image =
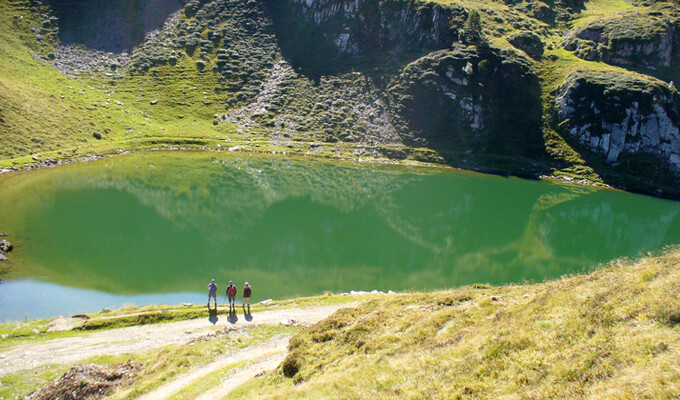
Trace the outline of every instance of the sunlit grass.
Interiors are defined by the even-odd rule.
[[[275,376],[255,380],[242,387],[232,398],[420,398],[449,399],[469,396],[481,398],[672,398],[680,389],[680,333],[677,329],[680,279],[680,250],[673,249],[658,257],[646,257],[635,262],[617,261],[591,274],[569,277],[552,282],[528,286],[522,285],[482,289],[467,288],[424,295],[398,295],[366,304],[354,310],[341,311],[294,338],[291,343],[291,353]],[[288,364],[298,369],[292,378],[283,377]]]
[[[617,13],[634,9],[640,12],[647,9],[646,7],[637,7],[623,0],[591,0],[585,3],[585,9],[579,13],[571,23],[571,27],[575,28],[584,25],[596,19],[612,15]]]

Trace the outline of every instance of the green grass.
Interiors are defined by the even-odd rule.
[[[584,10],[580,12],[578,16],[571,22],[571,27],[576,28],[582,26],[599,18],[607,17],[620,12],[628,11],[634,9],[637,11],[642,11],[646,9],[646,7],[636,7],[629,3],[623,0],[591,0],[587,2]]]
[[[65,373],[70,368],[63,366],[46,366],[37,369],[4,376],[0,377],[0,399],[5,400],[23,398],[33,392],[39,390]]]
[[[170,345],[142,354],[126,354],[99,356],[84,360],[80,364],[89,364],[108,365],[130,361],[142,363],[144,367],[132,386],[118,392],[113,398],[130,398],[155,389],[164,382],[196,366],[206,364],[231,351],[256,344],[267,340],[278,334],[292,334],[298,332],[300,328],[296,326],[269,326],[265,325],[251,328],[240,331],[241,335],[234,337],[219,331],[213,339],[196,341],[186,346]],[[49,365],[32,370],[25,371],[0,377],[0,399],[22,398],[43,387],[63,374],[71,367],[67,365]],[[207,378],[219,382],[220,373],[224,374],[226,369],[217,372]]]
[[[53,51],[58,39],[48,36],[36,44],[32,30],[42,22],[39,10],[26,8],[23,1],[0,3],[0,133],[0,168],[21,167],[49,160],[62,161],[150,148],[174,148],[208,150],[225,150],[231,147],[250,152],[291,154],[317,158],[383,161],[387,159],[410,163],[443,163],[445,156],[430,148],[411,148],[400,143],[385,145],[337,140],[347,135],[362,136],[369,127],[359,126],[350,107],[335,107],[336,103],[367,105],[381,92],[363,73],[353,72],[324,77],[317,85],[296,75],[287,76],[282,86],[286,95],[273,98],[274,108],[256,118],[257,126],[239,133],[234,123],[212,124],[214,115],[232,111],[244,102],[232,101],[236,95],[229,79],[220,81],[220,75],[211,69],[216,59],[215,49],[209,53],[207,67],[201,72],[195,67],[199,52],[179,55],[177,65],[164,64],[153,66],[148,72],[107,76],[96,73],[85,73],[77,78],[69,78],[52,68],[48,61],[36,59],[32,53],[45,57]],[[525,5],[487,0],[435,0],[442,5],[480,11],[485,34],[491,45],[506,49],[512,48],[506,39],[512,32],[527,30],[537,33],[547,45],[553,45],[534,65],[542,81],[544,109],[551,107],[551,94],[569,74],[579,69],[630,73],[642,78],[646,76],[602,63],[584,61],[560,48],[563,31],[599,18],[610,18],[623,11],[648,11],[655,7],[633,6],[621,0],[593,0],[586,2],[586,7],[567,22],[560,20],[551,25],[534,19]],[[596,184],[602,184],[597,173],[546,123],[544,131],[544,143],[550,156],[544,160],[509,160],[480,156],[452,156],[456,166],[473,169],[480,166],[493,170],[508,170],[522,175],[529,169],[558,177],[566,176]],[[272,137],[270,130],[281,116],[289,125],[291,116],[305,116],[286,138]],[[267,39],[263,42],[240,41],[236,46],[242,54],[252,54],[244,46],[254,45],[253,58],[275,50]],[[322,144],[320,150],[310,148],[311,143]],[[94,139],[93,133],[101,133],[103,140]],[[219,28],[230,26],[227,22],[220,20]],[[209,28],[202,28],[201,36],[206,37]],[[362,156],[354,152],[365,149]]]
[[[196,382],[186,387],[171,397],[172,400],[184,400],[195,399],[203,393],[220,385],[222,379],[234,370],[247,366],[248,362],[240,362],[228,366],[215,371],[201,378],[200,382]]]
[[[636,261],[615,261],[590,274],[567,277],[556,281],[539,284],[476,289],[472,287],[428,294],[401,294],[369,302],[355,309],[342,310],[293,338],[290,353],[275,375],[252,380],[229,398],[382,398],[421,398],[444,399],[466,398],[601,399],[673,398],[680,390],[680,333],[679,324],[680,250],[676,248],[658,256],[649,256]]]
[[[144,367],[132,386],[118,392],[109,398],[116,399],[124,399],[133,398],[156,389],[164,383],[196,366],[207,364],[219,357],[231,351],[253,345],[267,340],[278,334],[291,334],[296,332],[301,328],[291,325],[266,326],[266,325],[238,331],[242,334],[235,338],[227,334],[221,334],[212,339],[194,342],[185,346],[170,345],[142,356],[135,356],[131,359],[144,363]],[[188,388],[187,392],[193,392],[192,388]],[[216,376],[212,376],[213,381]]]

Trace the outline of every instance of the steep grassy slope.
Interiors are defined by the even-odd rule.
[[[300,334],[291,341],[289,355],[273,376],[256,379],[239,390],[239,398],[431,398],[435,399],[490,398],[576,399],[581,398],[653,399],[672,398],[680,391],[678,309],[680,251],[673,249],[663,255],[641,259],[636,262],[618,261],[589,275],[569,277],[550,283],[495,288],[480,286],[430,294],[396,295],[384,300],[375,300],[356,309],[343,310]]]

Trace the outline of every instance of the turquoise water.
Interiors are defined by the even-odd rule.
[[[71,314],[130,304],[202,302],[207,300],[206,287],[211,277],[217,280],[222,294],[229,279],[242,288],[244,280],[253,285],[253,301],[354,290],[432,290],[476,283],[539,281],[589,269],[613,258],[636,255],[680,242],[680,203],[625,193],[451,170],[343,162],[334,163],[276,157],[194,152],[144,152],[96,161],[0,176],[0,232],[7,232],[16,249],[10,255],[11,271],[0,286],[0,321]]]

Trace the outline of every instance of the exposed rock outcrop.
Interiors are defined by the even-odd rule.
[[[623,158],[629,163],[644,163],[659,169],[668,169],[675,177],[675,181],[680,181],[680,94],[673,86],[652,78],[643,79],[624,74],[600,73],[585,71],[579,71],[570,75],[556,92],[557,121],[562,132],[593,153],[598,154],[609,164],[618,164]]]
[[[564,45],[565,49],[572,51],[579,57],[586,60],[600,60],[610,64],[646,68],[650,70],[668,70],[673,62],[674,50],[674,36],[677,30],[677,21],[672,21],[661,13],[651,12],[642,14],[637,13],[624,13],[612,18],[600,18],[574,30],[565,41]]]
[[[541,103],[538,78],[527,60],[511,52],[488,48],[479,50],[472,47],[454,46],[453,50],[437,51],[410,64],[388,86],[391,107],[395,120],[402,120],[403,136],[418,143],[423,139],[430,143],[446,142],[459,151],[469,151],[519,155],[540,152],[536,147],[540,140]]]
[[[371,68],[385,63],[404,60],[410,61],[430,51],[445,48],[458,38],[458,31],[463,25],[468,13],[461,7],[446,7],[436,3],[412,0],[401,1],[393,0],[382,1],[366,0],[321,0],[317,1],[299,0],[284,1],[266,0],[283,52],[291,58],[293,64],[307,70],[309,75],[318,76],[351,65]]]
[[[540,58],[543,54],[544,50],[544,46],[539,36],[532,32],[522,31],[513,34],[508,37],[508,42],[518,49],[524,51],[528,55],[533,58]]]
[[[107,52],[118,53],[131,50],[144,41],[147,34],[161,28],[170,14],[177,12],[182,6],[181,0],[129,0],[107,1],[77,2],[69,0],[47,0],[58,18],[59,26],[59,35],[62,45],[81,45],[87,48]]]

